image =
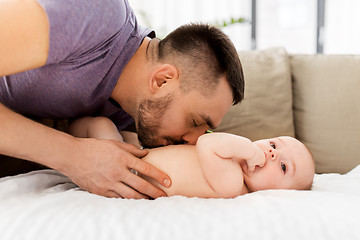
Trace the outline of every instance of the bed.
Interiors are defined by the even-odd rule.
[[[182,239],[278,239],[327,239],[360,239],[360,165],[345,174],[315,174],[312,191],[282,190],[267,190],[248,194],[231,199],[211,199],[189,198],[180,196],[168,197],[150,200],[112,199],[92,194],[80,189],[66,177],[53,170],[42,170],[0,179],[0,231],[2,240],[29,239],[85,239],[89,240],[116,239]]]
[[[293,136],[305,143],[315,157],[316,173],[312,191],[278,190],[270,190],[257,192],[230,199],[209,199],[189,198],[178,196],[153,200],[139,200],[111,199],[91,194],[81,190],[67,178],[54,170],[42,170],[0,179],[0,240],[84,239],[88,240],[119,239],[152,239],[156,240],[169,239],[223,240],[230,239],[314,239],[318,240],[345,239],[360,239],[360,124],[360,99],[358,95],[360,87],[360,56],[320,55],[289,55],[283,47],[239,53],[244,69],[246,85],[244,102],[232,107],[217,130],[247,137],[253,140],[278,136]]]

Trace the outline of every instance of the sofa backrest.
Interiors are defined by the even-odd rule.
[[[360,56],[338,55],[295,55],[290,57],[291,70],[293,78],[293,106],[295,125],[295,130],[297,138],[307,145],[311,151],[316,161],[316,166],[317,172],[334,172],[345,173],[360,163]]]
[[[294,136],[305,144],[313,154],[315,160],[317,173],[323,173],[332,172],[345,173],[360,163],[360,97],[357,93],[360,89],[360,56],[288,55],[284,48],[273,48],[264,50],[239,52],[239,56],[243,65],[245,78],[245,98],[240,104],[233,106],[225,117],[222,123],[216,130],[241,135],[254,140],[282,136]]]
[[[242,102],[232,107],[224,118],[222,123],[215,131],[228,132],[247,137],[254,141],[259,139],[270,138],[277,136],[294,136],[294,125],[292,107],[292,95],[291,76],[289,58],[287,52],[282,48],[274,48],[261,51],[244,51],[239,53],[244,72],[245,82],[245,96]]]

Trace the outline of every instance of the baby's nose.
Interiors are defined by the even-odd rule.
[[[267,160],[275,160],[277,159],[277,155],[278,155],[276,150],[274,149],[270,149],[266,152],[266,156]]]

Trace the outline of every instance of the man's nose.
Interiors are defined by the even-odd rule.
[[[205,133],[208,128],[206,127],[199,127],[197,128],[192,130],[188,132],[182,136],[182,139],[185,143],[195,145],[197,141],[197,140],[201,135]]]
[[[270,150],[266,151],[266,159],[269,160],[276,160],[278,156],[278,151],[277,153],[276,149],[268,149]]]

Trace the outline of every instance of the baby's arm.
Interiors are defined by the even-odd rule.
[[[200,136],[196,145],[199,161],[203,172],[208,182],[217,193],[222,197],[234,197],[244,193],[243,178],[243,173],[240,164],[245,161],[247,164],[250,171],[253,171],[256,165],[263,166],[265,159],[265,153],[248,139],[243,137],[226,133],[212,133]]]
[[[70,126],[69,131],[72,135],[77,137],[96,138],[101,139],[116,140],[132,144],[139,148],[142,147],[141,146],[137,138],[137,134],[132,132],[124,131],[119,132],[115,124],[109,119],[105,117],[83,117],[85,118],[80,118],[74,121]]]
[[[70,126],[69,131],[72,135],[77,137],[96,138],[102,139],[115,140],[124,141],[123,137],[122,137],[114,123],[109,119],[105,117],[83,117],[85,118],[80,118],[74,121]]]

